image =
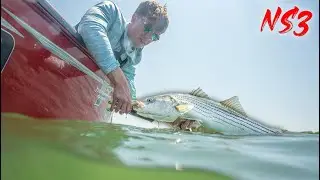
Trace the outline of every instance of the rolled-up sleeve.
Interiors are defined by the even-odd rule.
[[[119,62],[116,59],[113,52],[109,39],[107,35],[107,28],[109,24],[113,20],[111,20],[113,15],[112,12],[109,12],[107,7],[103,12],[99,9],[97,7],[93,7],[85,14],[79,24],[78,28],[78,32],[81,36],[88,50],[93,57],[96,63],[100,68],[103,72],[107,74],[114,70],[120,66]]]

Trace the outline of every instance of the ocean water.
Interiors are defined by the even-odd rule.
[[[139,128],[131,126],[110,124],[106,123],[69,120],[39,120],[15,114],[7,114],[1,113],[1,179],[8,180],[71,180],[126,179],[167,180],[210,179],[277,180],[308,180],[319,179],[319,134],[302,134],[278,136],[227,136],[194,132],[184,132],[156,128],[152,129]]]

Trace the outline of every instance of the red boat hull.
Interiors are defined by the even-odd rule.
[[[102,79],[106,79],[106,77],[96,65],[87,51],[76,36],[63,24],[54,10],[44,6],[45,1],[15,0],[3,0],[1,3],[1,20],[1,49],[9,51],[12,49],[11,55],[7,53],[8,58],[1,56],[1,64],[5,64],[1,68],[1,112],[13,112],[39,118],[70,119],[80,120],[99,121],[103,120],[108,99],[104,98],[98,105],[94,105],[99,96],[95,89],[102,87],[100,83],[74,66],[69,64],[58,55],[53,53],[51,49],[46,47],[19,22],[17,18],[31,27],[38,33],[42,35],[77,60]],[[10,42],[10,35],[11,39],[14,43]]]

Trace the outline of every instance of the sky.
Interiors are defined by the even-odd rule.
[[[137,97],[168,91],[191,91],[199,86],[211,97],[216,100],[221,101],[234,96],[238,96],[242,106],[248,115],[258,120],[293,131],[302,131],[306,130],[319,131],[319,0],[254,0],[250,1],[244,0],[229,0],[225,1],[211,0],[199,0],[195,1],[183,0],[157,0],[162,4],[167,4],[170,23],[166,33],[162,35],[160,41],[151,44],[144,48],[142,60],[136,71],[136,81]],[[304,37],[294,37],[292,31],[302,31],[297,27],[298,20],[293,20],[294,29],[286,34],[277,33],[284,27],[279,22],[272,33],[266,25],[264,32],[260,32],[260,25],[267,8],[271,9],[274,14],[278,6],[282,7],[284,12],[296,6],[301,10],[310,10],[314,15],[308,23],[310,29]],[[80,1],[76,0],[48,0],[56,9],[71,25],[75,25],[88,8],[101,1],[97,0]],[[132,14],[142,0],[114,0],[129,22]]]

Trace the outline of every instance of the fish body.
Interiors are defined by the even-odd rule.
[[[178,119],[194,120],[198,122],[200,125],[226,135],[277,135],[282,133],[282,129],[274,127],[248,117],[241,105],[237,96],[228,99],[223,101],[216,101],[211,98],[199,88],[189,93],[171,93],[148,97],[142,100],[144,107],[134,107],[134,110],[138,116],[161,122],[171,123]]]

